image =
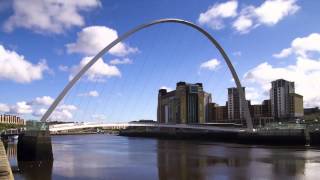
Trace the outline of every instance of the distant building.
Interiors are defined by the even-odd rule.
[[[228,118],[228,115],[227,106],[219,106],[218,104],[214,103],[210,103],[209,106],[209,112],[208,121],[206,122],[213,123],[219,123],[219,122],[223,123],[227,122]]]
[[[228,88],[228,101],[227,105],[228,113],[228,119],[231,121],[241,121],[244,117],[244,111],[243,104],[241,101],[241,97],[240,99],[239,93],[237,88],[233,87],[234,88]],[[244,93],[245,95],[245,89],[246,88],[242,87]]]
[[[263,117],[272,117],[271,102],[270,100],[264,100],[262,103],[262,113]]]
[[[169,92],[165,89],[159,89],[158,99],[157,120],[160,123],[175,123],[179,124],[180,123],[184,124],[189,123],[205,123],[208,118],[209,112],[208,107],[211,102],[211,94],[205,92],[203,89],[202,83],[191,84],[183,82],[178,82],[176,86],[176,90],[171,91]]]
[[[271,108],[272,115],[275,119],[280,120],[287,120],[292,119],[297,117],[301,117],[301,106],[302,108],[302,116],[303,114],[303,99],[301,95],[295,94],[295,87],[294,82],[290,82],[283,79],[279,79],[275,81],[271,81],[272,85],[270,92]]]
[[[300,118],[304,116],[303,100],[303,96],[299,95],[300,94],[291,93],[289,94],[290,100],[289,98],[290,110],[290,117],[293,118]]]
[[[0,124],[5,124],[20,125],[25,125],[25,123],[24,119],[21,118],[17,116],[13,115],[9,115],[3,114],[4,115],[0,115]]]
[[[320,111],[319,107],[316,107],[312,108],[304,108],[304,115],[307,115],[316,113],[320,113]]]
[[[264,100],[262,104],[249,105],[250,113],[253,120],[253,124],[255,127],[258,126],[263,126],[267,123],[273,122],[274,120],[274,119],[271,115],[271,109],[269,105],[270,101],[268,100]]]

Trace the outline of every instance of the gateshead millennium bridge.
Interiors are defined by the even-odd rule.
[[[154,25],[166,23],[176,23],[185,25],[189,27],[193,28],[202,34],[218,49],[220,53],[223,57],[228,67],[231,72],[232,76],[235,81],[239,94],[242,105],[244,109],[244,117],[246,121],[247,130],[253,130],[253,125],[251,116],[249,110],[247,101],[246,101],[244,92],[237,74],[229,58],[219,43],[205,30],[193,23],[180,19],[161,19],[145,24],[143,24],[127,32],[112,42],[103,49],[86,64],[73,78],[65,87],[46,112],[41,119],[42,122],[46,122],[52,113],[61,101],[69,91],[75,84],[98,60],[100,58],[112,48],[119,43],[135,33],[141,30],[149,27]]]

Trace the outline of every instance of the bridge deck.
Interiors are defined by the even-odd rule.
[[[59,125],[54,125],[49,128],[51,132],[55,132],[59,131],[70,130],[80,129],[87,128],[97,128],[102,127],[100,128],[107,127],[119,128],[136,127],[150,127],[169,128],[175,128],[188,129],[207,130],[220,131],[235,132],[244,131],[244,129],[242,128],[221,127],[208,126],[200,125],[177,124],[160,124],[156,123],[152,124],[146,123],[91,123],[77,124],[69,123],[71,124]]]
[[[8,161],[5,149],[2,141],[0,139],[0,180],[12,180],[14,179],[13,176],[10,165]]]

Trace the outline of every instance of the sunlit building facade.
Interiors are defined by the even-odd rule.
[[[176,90],[171,91],[169,92],[165,89],[160,89],[158,96],[157,121],[160,123],[189,124],[204,123],[207,121],[209,113],[208,107],[211,102],[211,94],[207,93],[203,90],[202,83],[191,84],[184,82],[178,82],[176,86]]]
[[[23,119],[19,117],[14,115],[9,115],[4,114],[0,115],[0,124],[6,124],[21,125],[25,125],[25,123],[24,119]]]

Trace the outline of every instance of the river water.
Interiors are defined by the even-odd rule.
[[[205,141],[161,140],[146,138],[138,138],[107,135],[71,135],[69,136],[56,136],[52,137],[54,159],[54,163],[42,164],[18,164],[16,160],[16,144],[8,144],[8,151],[10,162],[14,172],[15,179],[45,180],[46,179],[74,179],[78,180],[83,179],[102,179],[123,180],[127,179],[134,180],[145,180],[159,179],[163,180],[178,179],[188,179],[192,180],[211,179],[281,179],[320,179],[320,149],[313,148],[291,147],[252,146],[246,145],[217,143]]]

